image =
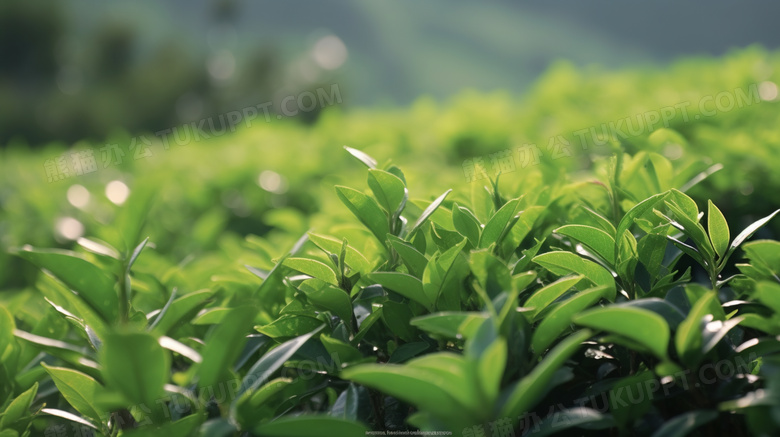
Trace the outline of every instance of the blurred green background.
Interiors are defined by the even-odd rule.
[[[248,106],[271,102],[278,112],[282,97],[327,84],[340,84],[344,108],[407,105],[424,95],[443,101],[468,88],[483,91],[506,90],[518,96],[528,93],[536,79],[559,60],[567,60],[579,68],[607,68],[664,66],[681,57],[721,55],[756,43],[770,50],[780,46],[776,23],[780,4],[768,0],[696,2],[681,4],[671,1],[618,3],[600,0],[585,3],[574,0],[551,2],[468,1],[384,2],[298,0],[291,2],[226,0],[103,2],[92,0],[71,0],[59,2],[7,0],[0,5],[0,144],[16,139],[34,145],[55,141],[70,143],[83,139],[102,141],[117,127],[132,133],[152,132]],[[300,113],[298,120],[311,123],[319,110]]]
[[[519,163],[519,148],[534,143],[541,152],[538,164],[518,168],[502,177],[502,187],[519,193],[559,182],[589,180],[600,174],[604,158],[621,149],[632,154],[645,150],[663,153],[678,167],[701,172],[719,162],[725,167],[691,191],[701,206],[710,197],[721,207],[736,231],[780,205],[780,106],[777,86],[780,82],[780,35],[775,28],[780,4],[768,1],[688,3],[658,2],[482,2],[450,1],[403,2],[313,1],[278,2],[220,1],[124,2],[11,0],[0,3],[0,291],[20,290],[34,283],[36,270],[7,252],[21,245],[73,247],[80,237],[94,235],[111,223],[130,191],[147,187],[157,192],[145,229],[166,265],[185,265],[201,279],[245,263],[246,236],[261,235],[280,249],[310,228],[325,233],[354,221],[332,193],[334,183],[362,186],[363,171],[341,146],[361,148],[382,161],[392,160],[406,172],[413,199],[430,199],[448,188],[467,195],[476,183],[468,180],[475,158],[489,164],[494,153],[506,151]],[[672,107],[678,108],[665,126],[678,133],[658,142],[647,138],[660,124],[604,141],[590,134],[630,120]],[[778,237],[780,227],[776,221],[762,235]],[[570,144],[565,154],[550,143]]]

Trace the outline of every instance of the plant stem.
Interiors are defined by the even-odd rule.
[[[126,272],[122,277],[119,284],[119,295],[119,309],[120,323],[125,324],[129,321],[130,295],[130,283],[129,272]]]

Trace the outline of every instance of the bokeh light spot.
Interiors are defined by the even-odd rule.
[[[316,63],[322,68],[328,70],[333,70],[339,68],[347,60],[348,54],[347,48],[341,39],[334,35],[328,35],[318,40],[314,45],[312,55]]]
[[[119,180],[115,180],[110,182],[106,185],[105,193],[107,198],[113,203],[117,205],[122,205],[127,199],[130,193],[130,191],[126,184]]]
[[[76,240],[83,236],[84,232],[84,227],[82,223],[76,219],[71,217],[63,217],[58,219],[55,225],[57,233],[62,237],[69,240]]]
[[[67,194],[67,198],[70,204],[78,208],[82,208],[86,207],[89,203],[90,199],[90,194],[88,190],[83,186],[78,184],[74,184],[68,188]]]

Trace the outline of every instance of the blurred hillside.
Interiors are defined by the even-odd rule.
[[[664,63],[684,55],[721,55],[730,49],[757,43],[771,49],[780,47],[780,36],[773,21],[780,13],[780,3],[754,0],[737,3],[722,0],[707,3],[706,11],[699,4],[663,2],[616,4],[602,0],[584,3],[568,0],[553,3],[488,1],[482,2],[431,0],[424,3],[339,1],[254,2],[234,0],[103,2],[80,0],[57,2],[8,0],[0,6],[0,145],[15,138],[34,145],[55,140],[71,143],[86,138],[102,142],[116,127],[128,132],[155,131],[248,106],[270,102],[276,113],[284,96],[338,83],[346,106],[406,105],[422,94],[443,100],[468,87],[484,91],[503,89],[522,95],[536,78],[560,58],[581,66],[595,65],[608,68]],[[307,123],[317,119],[317,110],[296,119]]]

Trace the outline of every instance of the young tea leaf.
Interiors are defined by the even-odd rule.
[[[746,240],[752,236],[757,231],[775,217],[780,212],[780,208],[769,215],[751,224],[735,237],[730,246],[726,254],[723,258],[724,262],[728,259],[733,252]]]
[[[368,172],[368,184],[380,204],[389,215],[394,214],[407,196],[407,192],[404,182],[396,176],[390,173],[377,169],[370,169]]]
[[[573,322],[593,329],[606,331],[624,336],[645,346],[661,359],[667,359],[667,349],[669,342],[669,327],[664,318],[653,312],[636,307],[614,306],[608,306],[589,310],[574,317]]]
[[[142,404],[154,406],[156,400],[164,396],[163,386],[169,381],[170,363],[170,357],[159,344],[156,338],[146,333],[113,333],[106,338],[101,352],[102,375],[108,387],[118,390],[131,404]]]
[[[585,259],[573,253],[560,251],[555,251],[539,255],[532,259],[534,262],[546,268],[555,274],[562,276],[573,272],[584,276],[595,285],[606,287],[607,293],[605,296],[609,301],[614,301],[616,292],[616,288],[613,276],[610,272],[594,262]]]
[[[554,230],[554,233],[568,236],[582,243],[589,249],[602,258],[611,266],[615,266],[615,239],[606,232],[591,226],[579,225],[566,225]]]
[[[319,261],[305,258],[287,258],[281,263],[285,266],[335,286],[339,285],[338,275],[333,270],[331,267]]]
[[[365,165],[370,169],[373,169],[377,167],[377,161],[373,158],[364,152],[360,150],[348,147],[349,146],[344,146],[345,150]]]
[[[548,386],[554,374],[575,351],[580,347],[582,342],[588,339],[592,334],[589,330],[585,329],[569,336],[549,352],[541,362],[529,373],[520,380],[512,389],[499,414],[502,417],[519,418],[524,412],[529,411],[540,401],[542,396],[549,388]]]
[[[481,230],[481,225],[475,215],[471,211],[464,207],[459,206],[455,203],[452,210],[452,218],[455,229],[463,236],[467,238],[473,247],[478,247]]]
[[[389,233],[389,223],[387,217],[375,200],[359,191],[345,186],[336,186],[337,195],[342,201],[351,211],[374,235],[384,245],[385,235]]]
[[[415,233],[436,210],[442,203],[453,189],[449,189],[432,202],[429,205],[423,212],[417,220],[409,231],[407,235],[410,236],[414,236]]]
[[[714,204],[710,199],[708,202],[708,233],[713,247],[719,258],[722,258],[728,248],[730,237],[728,225],[725,218],[719,209]]]
[[[520,199],[513,199],[502,206],[490,219],[486,224],[480,238],[479,244],[479,248],[485,248],[498,241],[499,237],[505,233],[505,229],[509,226],[513,218],[517,214],[519,205]]]
[[[83,373],[71,369],[59,367],[51,367],[42,363],[42,366],[52,378],[57,388],[67,402],[80,413],[99,424],[107,418],[107,412],[103,411],[98,405],[98,395],[105,390],[95,379]]]
[[[55,249],[37,249],[27,246],[18,252],[19,256],[28,260],[40,268],[47,270],[71,289],[77,292],[81,298],[108,322],[114,322],[118,316],[118,307],[119,303],[117,294],[114,288],[115,280],[98,267],[82,258],[77,253]]]

